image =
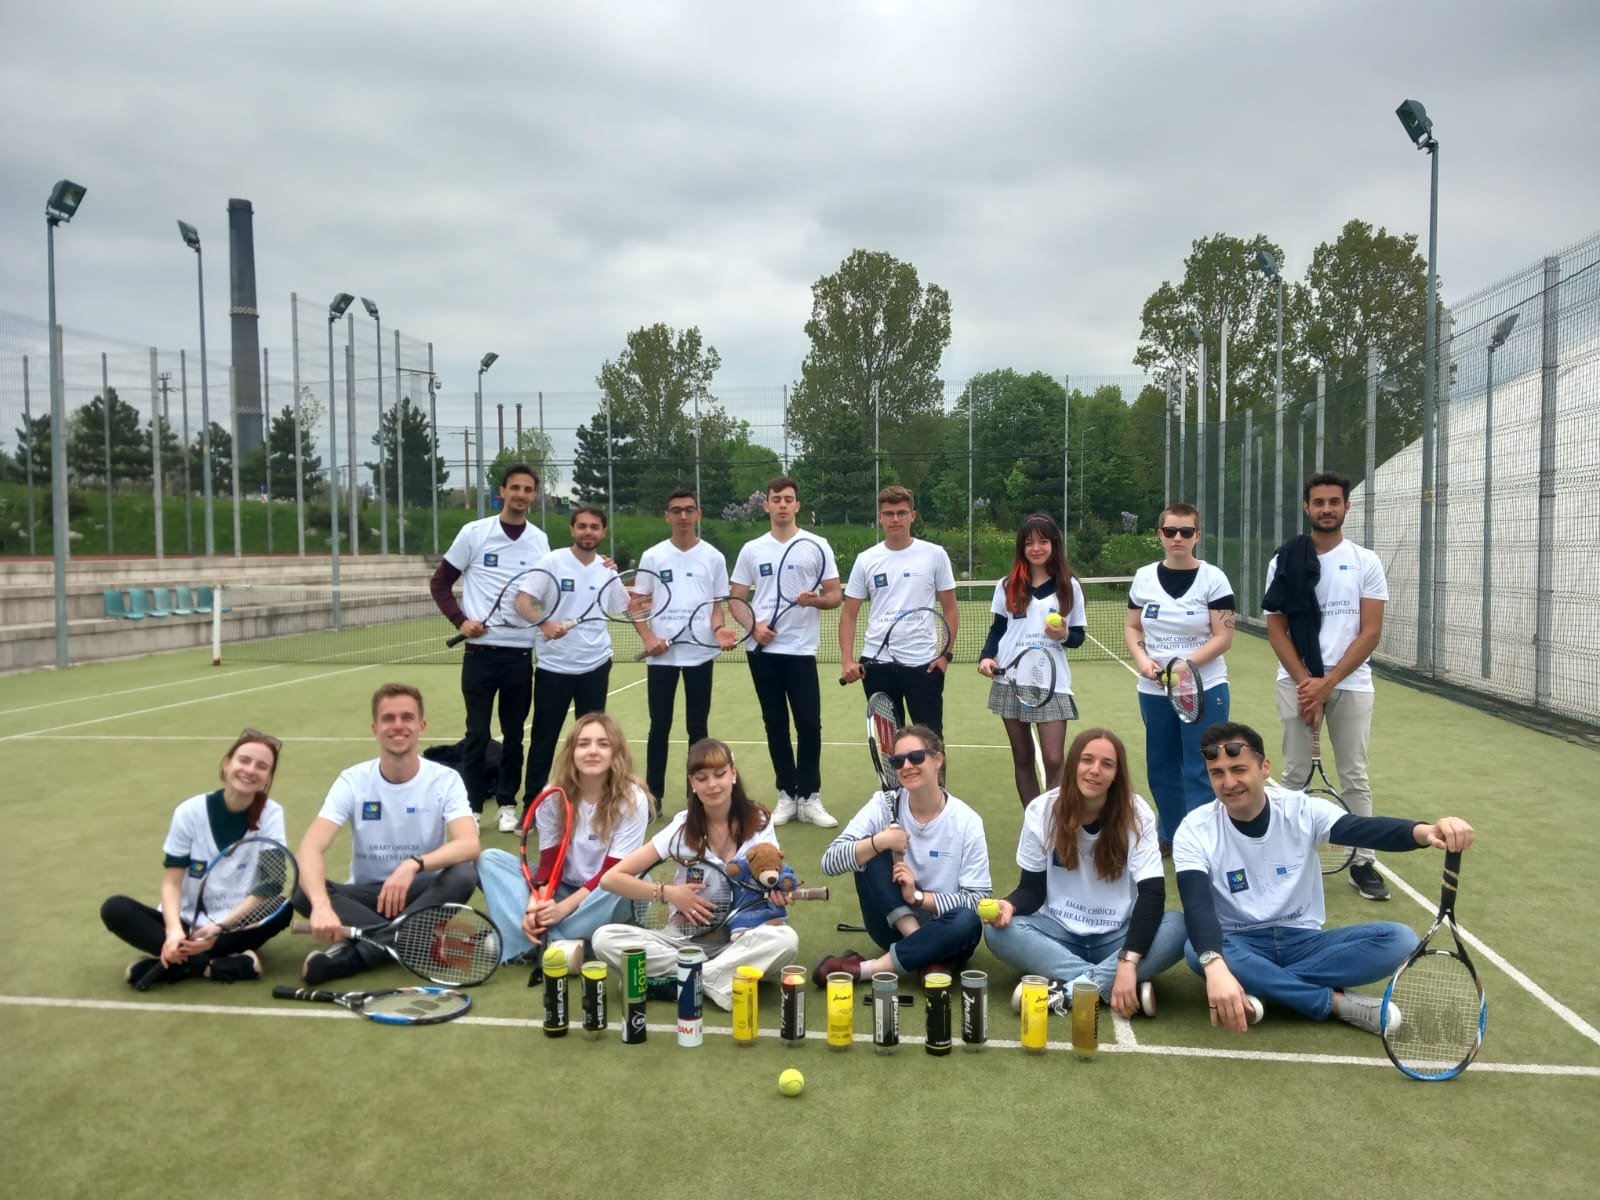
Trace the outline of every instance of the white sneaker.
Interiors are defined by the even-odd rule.
[[[839,823],[823,806],[819,793],[813,793],[797,802],[798,816],[800,820],[821,828],[835,828]]]
[[[1402,1021],[1401,1011],[1393,1002],[1386,1004],[1382,998],[1344,991],[1341,996],[1338,1009],[1334,1014],[1341,1020],[1367,1032],[1381,1036],[1385,1027],[1391,1030],[1400,1028]]]
[[[503,833],[515,833],[518,829],[517,811],[515,805],[500,805],[498,812],[498,832]]]
[[[797,800],[785,791],[780,791],[773,813],[772,821],[775,826],[785,824],[796,818],[797,812]]]

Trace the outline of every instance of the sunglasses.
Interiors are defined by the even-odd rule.
[[[915,749],[902,754],[892,754],[887,757],[887,761],[892,769],[898,771],[908,764],[920,766],[925,762],[928,756],[935,752],[925,749]]]
[[[1186,539],[1194,538],[1198,532],[1197,527],[1185,527],[1163,526],[1160,531],[1163,536],[1170,538],[1174,537]]]
[[[253,741],[267,745],[276,752],[280,751],[283,743],[279,738],[267,734],[252,727],[244,727],[239,736],[240,741]]]
[[[1236,759],[1247,750],[1254,752],[1249,743],[1242,741],[1230,741],[1223,743],[1210,745],[1202,748],[1202,756],[1207,761],[1215,761],[1219,756],[1219,752],[1225,750],[1229,759]]]

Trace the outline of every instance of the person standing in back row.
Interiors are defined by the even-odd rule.
[[[953,647],[960,621],[953,572],[948,554],[942,547],[910,535],[916,516],[913,493],[901,485],[889,485],[878,494],[878,521],[884,532],[884,540],[857,556],[845,589],[838,630],[843,679],[848,683],[864,678],[867,694],[882,692],[895,702],[898,726],[904,724],[907,709],[912,722],[923,724],[942,736],[943,694],[950,658],[946,645],[898,646],[895,661],[886,661],[885,639],[896,618],[909,609],[938,607],[949,626],[949,643]],[[864,601],[871,603],[863,653],[881,660],[862,664],[855,657],[857,618]],[[914,660],[919,665],[900,665]]]
[[[515,832],[517,787],[522,775],[524,725],[533,700],[531,651],[535,637],[535,628],[484,624],[504,585],[518,573],[534,567],[551,552],[545,532],[526,519],[538,495],[539,477],[527,463],[511,463],[503,473],[499,493],[503,505],[501,513],[465,524],[430,579],[430,592],[441,613],[468,639],[464,647],[460,684],[466,711],[466,736],[462,749],[461,771],[473,813],[480,818],[487,798],[485,762],[492,713],[498,696],[502,752],[497,788],[498,828],[501,833]],[[463,580],[459,604],[451,588],[457,579]]]
[[[1312,773],[1311,734],[1326,719],[1344,802],[1353,815],[1370,818],[1374,808],[1368,774],[1368,749],[1375,694],[1369,660],[1380,641],[1388,590],[1382,563],[1374,552],[1343,538],[1342,527],[1349,511],[1349,481],[1331,471],[1313,475],[1304,485],[1303,508],[1311,523],[1311,533],[1286,540],[1268,564],[1264,601],[1269,640],[1280,662],[1275,693],[1283,731],[1283,778],[1288,786],[1303,787]],[[1358,849],[1349,869],[1349,881],[1364,899],[1383,901],[1390,898],[1371,849]]]

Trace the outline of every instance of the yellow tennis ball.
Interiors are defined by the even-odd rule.
[[[992,897],[980,900],[977,906],[977,912],[980,918],[986,922],[995,920],[1000,914],[999,902]]]
[[[805,1085],[803,1075],[799,1070],[791,1068],[785,1070],[780,1074],[778,1084],[781,1094],[787,1097],[798,1097],[803,1091]]]
[[[1045,618],[1045,624],[1051,628],[1060,628],[1063,624],[1063,619],[1058,612],[1052,612]]]

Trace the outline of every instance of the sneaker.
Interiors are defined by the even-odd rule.
[[[1138,999],[1138,1012],[1146,1018],[1154,1018],[1156,1014],[1156,1002],[1153,981],[1144,981],[1138,985],[1137,991]]]
[[[844,973],[859,981],[861,964],[866,961],[863,955],[853,950],[846,950],[842,955],[826,956],[818,962],[812,973],[812,981],[816,987],[825,987],[828,975],[834,973]]]
[[[215,982],[229,983],[259,979],[261,975],[261,964],[255,952],[248,950],[238,954],[213,957],[204,972],[204,977]]]
[[[645,993],[646,1001],[651,1000],[676,1002],[678,994],[678,980],[674,977],[668,976],[657,978],[647,978]]]
[[[798,819],[820,828],[835,828],[839,823],[823,806],[819,793],[813,793],[797,801]]]
[[[797,812],[797,802],[795,798],[786,792],[780,790],[772,817],[772,822],[775,826],[785,824],[795,819]]]
[[[1400,1009],[1392,1003],[1386,1005],[1381,997],[1363,995],[1347,991],[1342,993],[1334,1014],[1341,1020],[1357,1028],[1375,1035],[1381,1035],[1384,1027],[1384,1010],[1387,1006],[1387,1027],[1391,1030],[1398,1029],[1403,1021]]]
[[[1358,892],[1363,899],[1378,901],[1386,901],[1390,899],[1390,893],[1375,865],[1369,862],[1356,862],[1349,867],[1349,882]]]
[[[940,974],[951,975],[949,969],[940,963],[930,963],[919,971],[919,980],[925,985],[929,975],[936,974]]]
[[[516,833],[518,829],[518,822],[516,805],[499,805],[498,814],[498,833]]]
[[[340,942],[325,949],[314,950],[306,956],[302,966],[302,979],[309,985],[316,986],[328,981],[348,977],[360,971],[364,964],[357,946],[351,942]]]
[[[157,957],[143,957],[130,963],[124,973],[125,982],[138,991],[145,991],[155,982],[164,981],[166,970]]]

